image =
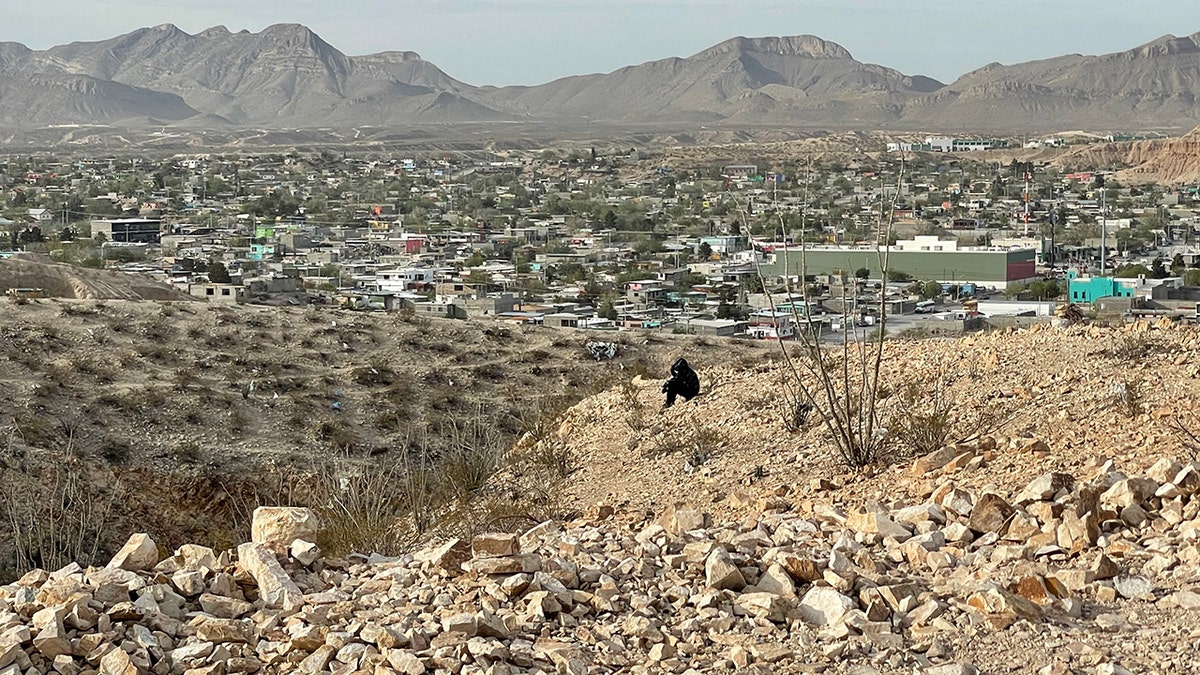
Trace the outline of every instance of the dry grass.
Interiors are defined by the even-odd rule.
[[[312,472],[312,488],[305,502],[316,509],[323,525],[321,548],[335,555],[353,552],[397,555],[434,534],[468,536],[487,530],[525,527],[545,519],[562,507],[558,487],[573,469],[573,457],[561,443],[554,443],[548,430],[557,428],[560,411],[554,418],[536,421],[518,445],[510,448],[505,439],[481,413],[467,420],[448,418],[434,426],[409,427],[403,448],[376,458],[356,457],[344,451]],[[544,435],[535,442],[534,435]]]
[[[57,570],[71,562],[87,565],[101,562],[102,544],[106,530],[110,527],[114,506],[120,494],[120,486],[105,487],[92,480],[83,460],[73,456],[69,450],[54,456],[37,471],[30,471],[23,467],[0,467],[0,515],[10,528],[11,536],[6,545],[0,543],[0,580],[12,579],[34,568]],[[11,450],[12,436],[7,440]]]
[[[968,441],[997,431],[1009,421],[1003,411],[992,407],[965,408],[958,406],[945,373],[938,373],[903,383],[887,396],[890,402],[887,429],[892,442],[889,446],[894,459],[905,459],[930,453],[952,443]]]

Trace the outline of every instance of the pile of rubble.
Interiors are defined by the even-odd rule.
[[[189,544],[165,559],[147,535],[135,534],[106,567],[34,571],[0,590],[0,675],[56,672],[65,675],[281,673],[444,673],[773,672],[890,672],[951,674],[1001,670],[1052,673],[1180,672],[1190,667],[1200,620],[1200,509],[1200,464],[1163,459],[1144,476],[1127,476],[1106,465],[1084,476],[1050,472],[1012,494],[962,489],[947,477],[923,504],[875,503],[847,512],[826,504],[768,500],[765,513],[742,521],[716,523],[703,511],[681,505],[654,515],[596,506],[578,521],[543,523],[522,534],[486,534],[469,541],[447,540],[397,559],[328,560],[311,541],[320,537],[314,517],[305,509],[259,508],[251,541],[225,553]],[[912,470],[923,473],[955,463],[954,448],[923,458]]]

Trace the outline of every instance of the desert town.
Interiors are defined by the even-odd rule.
[[[602,675],[606,674],[1111,675],[1195,673],[1200,631],[1200,249],[1200,35],[1133,36],[1200,17],[1186,5],[1068,8],[1042,3],[1030,22],[1018,4],[958,6],[950,31],[884,3],[703,3],[703,10],[669,3],[379,3],[287,8],[344,39],[348,52],[250,2],[179,7],[114,0],[105,4],[22,3],[0,48],[0,675]],[[839,26],[873,64],[803,29]],[[425,39],[437,59],[476,83],[458,79],[408,48]],[[752,28],[797,31],[777,38],[735,36]],[[596,43],[606,60],[575,62]]]
[[[548,151],[524,157],[379,159],[300,155],[92,159],[8,158],[4,166],[6,248],[60,262],[144,274],[211,302],[328,303],[364,309],[401,309],[450,317],[491,316],[517,323],[598,329],[658,329],[703,335],[787,338],[799,331],[821,334],[875,324],[882,301],[893,315],[929,314],[897,325],[935,333],[960,332],[977,317],[1050,316],[1057,298],[1136,316],[1194,316],[1200,261],[1195,185],[1122,184],[1109,169],[1070,170],[1058,164],[996,160],[965,142],[908,156],[896,151],[818,164],[792,158],[767,159],[760,164],[678,165],[668,151]],[[889,277],[883,280],[877,237],[886,229]],[[788,309],[800,303],[804,326],[792,325]],[[36,280],[8,285],[37,293]],[[1081,139],[1081,147],[1111,139]]]

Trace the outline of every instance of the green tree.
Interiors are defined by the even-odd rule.
[[[1166,268],[1162,258],[1156,258],[1151,265],[1151,276],[1155,279],[1163,279],[1169,276],[1169,272]]]
[[[1185,272],[1184,277],[1184,282],[1186,286],[1200,286],[1200,269],[1190,269]]]
[[[711,259],[713,251],[711,245],[706,242],[702,242],[698,248],[698,254],[699,258],[703,260],[707,260]]]
[[[870,271],[867,267],[862,267],[855,270],[854,275],[857,279],[863,280],[867,280],[870,276]]]
[[[598,307],[597,314],[599,317],[611,320],[615,320],[619,318],[618,312],[615,307],[616,296],[615,292],[607,291],[601,295],[601,299]]]
[[[604,291],[593,274],[589,274],[582,290],[581,297],[590,302],[598,299]]]
[[[227,284],[232,282],[232,278],[224,264],[215,260],[208,263],[206,270],[209,281],[213,283]]]
[[[1172,258],[1171,263],[1171,272],[1176,275],[1182,274],[1185,267],[1185,265],[1182,254],[1177,252]]]
[[[1062,289],[1056,280],[1044,280],[1032,283],[1028,287],[1029,292],[1037,299],[1046,300],[1057,298],[1062,293]]]
[[[481,250],[474,250],[466,259],[464,262],[464,267],[477,267],[482,265],[487,261]]]
[[[936,297],[940,295],[942,291],[942,286],[940,282],[934,280],[930,280],[923,283],[921,287],[921,297],[926,299]]]
[[[1140,264],[1129,264],[1120,266],[1114,271],[1114,277],[1121,278],[1135,278],[1141,276],[1148,277],[1152,277],[1152,271],[1144,265]]]
[[[887,270],[887,281],[899,283],[904,283],[912,281],[912,276],[904,272],[897,270]]]

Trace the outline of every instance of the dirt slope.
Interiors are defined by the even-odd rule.
[[[939,378],[941,399],[952,403],[952,432],[965,435],[977,430],[994,440],[998,449],[985,462],[960,476],[971,487],[994,485],[1015,491],[1042,472],[1074,468],[1112,458],[1124,469],[1142,470],[1164,454],[1189,452],[1175,427],[1176,422],[1200,432],[1200,411],[1195,400],[1199,375],[1200,331],[1190,327],[1135,331],[1123,328],[1077,327],[1066,329],[1001,332],[947,341],[888,341],[885,351],[885,389],[896,393],[882,402],[883,425],[894,425],[897,415],[930,408]],[[750,514],[770,494],[812,499],[809,488],[818,478],[846,487],[824,496],[844,503],[924,497],[934,490],[934,483],[904,474],[903,463],[874,475],[847,472],[815,417],[799,433],[786,429],[780,392],[787,371],[775,361],[758,358],[700,370],[704,394],[690,403],[662,411],[656,380],[637,380],[582,402],[566,416],[567,442],[582,457],[569,489],[581,509],[599,501],[636,508],[661,509],[681,499],[729,514]],[[921,394],[914,404],[903,403],[900,393],[908,383],[918,383]],[[1048,452],[1019,451],[1037,439],[1047,444]]]
[[[31,288],[42,289],[47,297],[82,299],[169,300],[192,300],[187,294],[174,287],[137,275],[90,269],[53,262],[41,256],[30,254],[21,254],[14,257],[0,260],[0,294],[12,288]]]
[[[389,466],[411,456],[436,457],[454,445],[448,435],[468,427],[501,450],[537,420],[610,385],[620,373],[646,371],[664,376],[671,359],[694,350],[688,337],[597,334],[485,322],[420,319],[392,313],[361,313],[323,308],[219,306],[196,302],[106,301],[41,299],[22,304],[0,297],[0,449],[0,477],[47,476],[45,461],[65,452],[83,460],[94,484],[121,487],[120,526],[114,526],[110,546],[133,530],[148,529],[168,546],[186,541],[229,544],[257,499],[284,500],[285,478],[342,455]],[[584,346],[593,339],[616,339],[620,343],[616,359],[597,362]],[[745,346],[725,342],[704,347],[716,363]]]

